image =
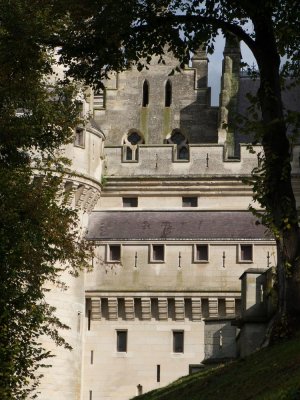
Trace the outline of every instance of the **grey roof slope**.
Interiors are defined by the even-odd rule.
[[[175,240],[186,239],[190,240],[213,239],[271,239],[272,237],[262,225],[256,223],[257,219],[249,212],[237,211],[140,211],[96,211],[92,213],[90,217],[87,235],[87,239],[94,240],[164,240]]]

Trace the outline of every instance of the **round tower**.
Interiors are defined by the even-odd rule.
[[[72,351],[57,346],[47,337],[42,344],[56,356],[45,361],[53,367],[40,371],[44,376],[40,383],[38,400],[81,400],[81,387],[84,320],[85,306],[84,283],[84,271],[77,278],[67,273],[62,274],[61,280],[67,285],[67,291],[53,286],[47,296],[48,303],[56,308],[56,314],[61,322],[69,326],[70,330],[64,330],[60,333],[72,347]],[[94,121],[90,120],[86,126],[80,126],[76,128],[73,143],[66,146],[64,155],[72,161],[71,174],[65,178],[63,190],[67,190],[70,194],[69,199],[69,206],[77,210],[80,223],[79,228],[82,235],[86,233],[89,212],[93,210],[100,197],[101,191],[101,181],[104,135]],[[83,100],[83,111],[88,114],[88,104]]]

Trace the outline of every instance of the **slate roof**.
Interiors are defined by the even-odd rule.
[[[257,219],[250,212],[238,211],[137,211],[95,211],[90,216],[87,235],[87,239],[104,241],[113,240],[121,241],[128,240],[199,240],[209,239],[254,240],[271,239],[272,237],[262,225],[256,223]]]

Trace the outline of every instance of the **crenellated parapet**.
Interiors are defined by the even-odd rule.
[[[109,178],[119,177],[171,177],[182,176],[180,177],[207,176],[230,177],[238,175],[241,177],[245,176],[249,176],[254,167],[258,167],[259,163],[258,155],[262,150],[262,146],[253,146],[253,152],[249,152],[247,145],[240,145],[240,158],[231,158],[226,156],[226,150],[224,145],[189,145],[189,154],[187,159],[178,159],[177,154],[176,145],[139,145],[138,147],[136,160],[127,160],[124,146],[109,146],[105,148],[106,160],[105,159],[104,175]],[[292,168],[293,174],[300,174],[300,169],[299,157],[300,155],[300,146],[295,146],[293,150]]]

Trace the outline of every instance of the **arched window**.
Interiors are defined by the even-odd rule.
[[[189,151],[188,140],[184,134],[178,129],[174,129],[167,137],[167,143],[168,143],[176,145],[176,150],[177,160],[189,160]]]
[[[165,107],[170,107],[172,103],[172,85],[170,80],[167,80],[166,84],[165,85]]]
[[[132,129],[126,134],[126,135],[123,140],[124,149],[123,154],[124,159],[127,161],[137,161],[138,157],[138,145],[144,143],[144,139],[142,135],[138,130]]]
[[[149,103],[149,84],[147,80],[145,80],[143,84],[143,94],[142,103],[142,107],[147,107]]]

